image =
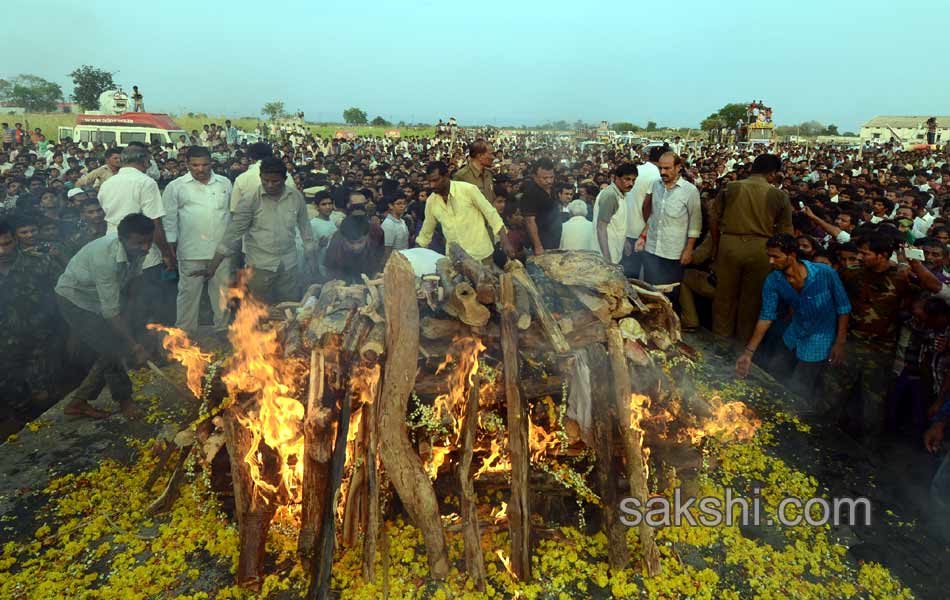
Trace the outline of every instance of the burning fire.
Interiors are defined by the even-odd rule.
[[[501,445],[496,438],[492,438],[490,452],[489,456],[484,459],[480,468],[474,475],[475,480],[485,473],[492,472],[506,471],[510,470],[510,461],[501,454],[502,449]]]
[[[466,395],[472,384],[479,367],[479,356],[486,348],[478,338],[472,337],[464,337],[454,339],[450,352],[439,366],[436,372],[437,376],[452,363],[457,362],[456,366],[448,376],[449,392],[438,396],[435,400],[433,405],[437,415],[443,423],[451,423],[451,431],[454,435],[454,445],[459,443],[461,432],[461,419],[464,413],[466,404]]]
[[[172,357],[179,362],[186,368],[188,389],[194,394],[195,398],[200,399],[202,395],[202,382],[207,368],[213,360],[213,354],[202,352],[200,348],[194,345],[183,330],[152,323],[147,325],[148,330],[156,330],[165,333],[162,344]]]
[[[712,416],[704,421],[700,427],[691,427],[681,430],[679,437],[681,441],[688,438],[693,445],[698,444],[704,437],[712,437],[725,441],[744,441],[753,437],[761,422],[747,405],[739,401],[722,403],[719,396],[713,396],[710,401]]]
[[[540,460],[547,451],[556,449],[559,445],[558,437],[556,431],[548,432],[544,428],[533,423],[529,413],[528,418],[528,442],[530,451],[532,452],[531,461],[536,462]]]
[[[268,307],[247,294],[243,285],[230,291],[241,300],[240,308],[229,330],[229,338],[234,350],[226,365],[226,371],[222,379],[231,397],[237,401],[244,395],[252,394],[257,400],[240,421],[252,434],[251,448],[245,458],[250,470],[250,475],[257,486],[275,495],[279,494],[291,502],[299,499],[299,486],[302,479],[304,442],[303,431],[304,405],[295,398],[297,379],[305,371],[301,360],[282,357],[276,329],[262,329],[261,323],[268,315]],[[274,485],[263,478],[263,446],[267,446],[277,454],[279,466],[279,484]]]
[[[638,438],[641,449],[643,460],[645,477],[649,477],[649,464],[650,448],[643,445],[644,437],[644,431],[642,427],[642,422],[649,417],[650,397],[640,394],[632,393],[630,399],[630,407],[631,419],[630,428],[634,431],[639,434]]]

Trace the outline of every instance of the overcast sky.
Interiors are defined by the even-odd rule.
[[[529,125],[552,120],[618,121],[692,127],[728,101],[762,100],[773,107],[776,123],[791,124],[812,119],[853,131],[872,116],[950,114],[950,82],[945,31],[950,14],[950,2],[905,0],[745,2],[547,0],[458,2],[398,1],[301,1],[235,2],[167,0],[136,2],[53,0],[5,0],[3,13],[4,35],[0,36],[0,77],[30,72],[62,84],[67,97],[71,89],[68,73],[82,63],[116,71],[116,81],[128,90],[137,83],[151,112],[204,112],[215,115],[257,116],[264,102],[283,99],[288,111],[304,110],[308,120],[341,121],[343,109],[354,105],[393,121],[428,121],[455,115],[461,124]]]

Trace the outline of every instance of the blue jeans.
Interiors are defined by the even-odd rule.
[[[653,285],[662,285],[682,282],[684,267],[678,259],[667,259],[647,252],[643,252],[643,280]],[[668,294],[674,305],[678,305],[679,289],[678,287]]]
[[[625,277],[632,278],[641,279],[641,271],[645,252],[640,252],[634,251],[629,255],[624,255],[622,258],[620,263],[624,271]],[[636,238],[626,238],[630,245],[635,247],[637,240]]]

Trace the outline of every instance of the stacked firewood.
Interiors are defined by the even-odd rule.
[[[474,473],[490,448],[479,424],[488,406],[500,408],[508,476],[501,478],[510,489],[507,505],[511,570],[521,581],[531,579],[532,487],[538,481],[532,468],[531,411],[546,396],[570,401],[571,443],[590,448],[596,458],[594,487],[602,508],[601,522],[609,537],[611,567],[621,568],[630,562],[618,508],[620,495],[625,492],[645,503],[648,495],[647,461],[637,399],[644,379],[656,380],[654,354],[675,352],[679,341],[679,321],[663,290],[624,277],[620,269],[589,252],[552,252],[501,268],[474,260],[454,244],[432,273],[418,272],[403,254],[393,253],[381,278],[350,285],[338,280],[309,288],[299,303],[289,303],[270,310],[283,356],[310,367],[301,388],[302,477],[297,499],[281,484],[268,448],[262,447],[260,476],[281,493],[263,491],[250,475],[248,438],[243,424],[254,415],[229,406],[219,420],[230,463],[241,542],[238,582],[252,587],[262,579],[265,534],[279,504],[300,501],[299,552],[311,562],[313,598],[327,598],[335,543],[353,546],[362,537],[365,578],[373,580],[377,541],[384,545],[380,498],[392,491],[425,541],[431,578],[445,579],[450,568],[438,490],[451,489],[459,499],[466,568],[478,589],[483,589],[485,575]],[[452,435],[435,462],[432,448],[410,435],[410,405],[431,403],[451,392],[454,398]],[[472,371],[451,377],[447,369],[462,369],[457,352],[463,340],[475,340],[484,351],[479,360],[493,365],[494,383],[485,387],[476,357]],[[659,557],[650,527],[643,522],[639,531],[642,560],[650,575],[659,571]]]
[[[598,488],[604,500],[604,524],[613,540],[623,540],[616,499],[624,487],[645,502],[648,493],[642,435],[631,409],[632,383],[637,368],[652,366],[651,351],[670,351],[679,341],[679,321],[663,291],[624,276],[618,267],[589,252],[551,252],[528,260],[527,266],[513,260],[503,269],[474,260],[454,244],[433,274],[421,274],[398,252],[389,260],[382,278],[349,285],[336,281],[309,289],[299,304],[286,307],[285,352],[294,354],[313,349],[312,370],[344,372],[355,365],[328,365],[342,361],[383,366],[377,405],[364,404],[346,408],[365,411],[355,440],[363,465],[349,474],[333,473],[332,458],[342,450],[331,443],[331,434],[345,425],[343,395],[330,400],[307,401],[305,483],[300,547],[304,553],[316,549],[315,580],[326,579],[319,592],[326,590],[341,476],[347,478],[342,540],[351,545],[360,531],[364,537],[367,575],[371,575],[379,523],[379,486],[383,474],[426,541],[431,577],[444,578],[450,569],[437,494],[425,466],[420,445],[412,442],[406,419],[411,395],[424,402],[449,391],[450,378],[437,370],[460,338],[475,337],[487,348],[484,359],[493,360],[503,374],[495,391],[505,408],[511,488],[507,511],[513,573],[524,580],[530,578],[531,525],[530,456],[528,437],[529,401],[578,385],[572,363],[578,350],[585,350],[590,374],[589,424],[584,438],[598,454]],[[457,472],[468,571],[480,586],[484,579],[473,485],[473,451],[477,453],[478,383],[468,383],[459,439],[440,472]],[[640,532],[645,564],[652,574],[660,568],[652,531],[644,524]],[[617,435],[627,476],[618,478],[612,453]],[[610,561],[618,568],[627,562],[626,543],[613,550]],[[522,365],[548,365],[542,377]]]

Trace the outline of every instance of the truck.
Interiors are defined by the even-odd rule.
[[[742,145],[772,145],[776,139],[775,128],[772,117],[772,108],[765,105],[760,101],[754,101],[748,105],[745,122],[740,125],[739,129],[738,142]]]

